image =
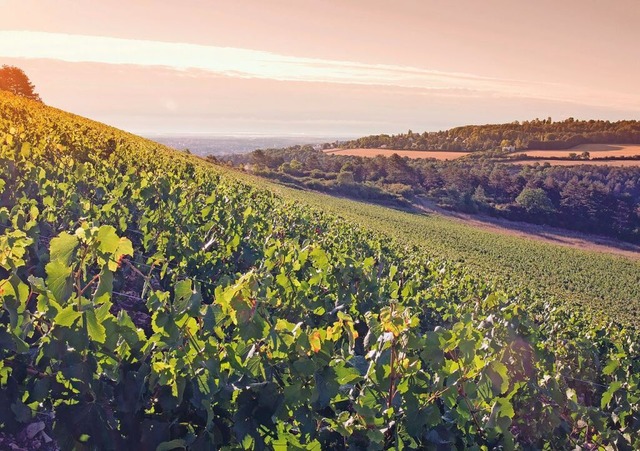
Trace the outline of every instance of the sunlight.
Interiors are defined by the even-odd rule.
[[[269,79],[283,81],[332,83],[400,87],[427,91],[433,95],[464,97],[480,93],[507,97],[540,99],[581,103],[589,105],[623,106],[637,108],[638,99],[605,93],[594,92],[556,84],[482,77],[470,74],[452,73],[423,69],[415,67],[296,57],[249,49],[199,45],[195,44],[126,39],[102,36],[92,36],[26,31],[0,31],[0,55],[5,57],[53,59],[69,62],[86,62],[168,67],[178,70],[197,69],[229,77]]]

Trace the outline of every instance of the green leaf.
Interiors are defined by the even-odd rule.
[[[493,405],[491,414],[486,426],[489,428],[495,428],[503,432],[507,430],[511,423],[511,419],[514,417],[515,413],[513,406],[506,398],[498,398]]]
[[[109,225],[104,225],[99,228],[96,238],[98,243],[98,250],[106,254],[113,254],[117,250],[119,243],[120,239],[118,236],[114,227]]]
[[[349,384],[355,380],[360,379],[360,373],[357,368],[352,367],[336,366],[334,370],[336,374],[336,381],[341,385]]]
[[[57,325],[65,327],[70,327],[81,315],[81,313],[76,311],[73,304],[69,304],[58,313],[54,319],[54,321]]]
[[[113,287],[113,273],[108,270],[103,270],[100,275],[99,283],[94,294],[94,302],[97,304],[101,304],[105,302],[111,298]]]
[[[97,319],[95,311],[92,309],[90,309],[85,312],[85,317],[87,324],[87,329],[90,339],[99,343],[104,343],[106,339],[106,332],[105,328]]]
[[[32,418],[32,411],[29,407],[19,400],[14,402],[16,403],[11,404],[10,409],[14,413],[16,420],[22,423],[28,423]]]
[[[609,388],[603,394],[601,400],[601,408],[604,409],[607,407],[616,391],[620,389],[623,385],[621,381],[614,381],[614,382],[610,384]]]
[[[120,259],[125,255],[133,256],[133,248],[130,240],[123,237],[121,238],[117,235],[115,227],[106,225],[99,228],[97,236],[98,246],[98,250],[106,256],[106,262],[109,270],[112,272],[118,270]],[[105,262],[105,259],[100,259],[104,262]]]
[[[71,235],[65,232],[63,232],[51,240],[50,247],[50,262],[59,262],[63,266],[69,266],[72,260],[74,252],[78,245],[78,239],[75,235]]]
[[[604,367],[602,372],[606,375],[610,375],[614,373],[618,368],[620,364],[619,360],[613,359],[608,362],[606,366]]]
[[[174,439],[174,440],[163,442],[157,446],[156,451],[170,451],[178,449],[186,449],[187,445],[186,441],[182,439]]]
[[[509,388],[509,383],[508,370],[506,366],[502,363],[497,361],[492,361],[487,369],[487,373],[491,381],[493,392],[499,395],[506,392]]]
[[[46,293],[47,289],[44,281],[42,278],[36,277],[32,275],[29,275],[28,279],[27,279],[30,285],[32,290],[37,293],[44,294]]]
[[[72,285],[69,277],[71,276],[72,270],[68,263],[60,260],[55,260],[47,264],[45,268],[47,275],[47,286],[53,295],[56,301],[62,304],[68,299],[72,291]]]
[[[195,293],[192,287],[192,280],[184,280],[176,283],[174,289],[175,293],[174,300],[174,308],[177,313],[182,313],[191,308],[191,301],[194,296],[195,298]]]
[[[325,251],[321,247],[316,247],[311,251],[310,256],[315,263],[315,267],[321,269],[326,269],[329,265],[329,259]]]
[[[12,334],[12,339],[16,347],[16,353],[20,354],[22,353],[23,354],[29,352],[29,345],[17,335],[16,334]]]

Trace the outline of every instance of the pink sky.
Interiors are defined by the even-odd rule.
[[[0,0],[0,64],[15,64],[26,70],[46,103],[139,133],[271,133],[275,134],[352,135],[387,132],[435,130],[457,125],[523,120],[538,117],[568,118],[640,119],[640,57],[637,45],[640,40],[640,3],[633,1],[603,2],[592,0],[518,2],[510,1],[392,1],[370,0],[278,1],[210,0],[156,1]]]

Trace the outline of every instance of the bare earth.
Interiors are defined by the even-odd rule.
[[[480,214],[468,214],[449,211],[436,206],[434,202],[423,200],[421,204],[415,206],[426,213],[434,213],[454,219],[469,225],[493,232],[535,240],[567,247],[590,251],[612,254],[634,259],[640,261],[640,246],[605,237],[562,229],[545,225],[539,225],[512,221]]]
[[[583,152],[589,152],[592,158],[615,157],[626,157],[640,155],[640,145],[628,145],[606,144],[585,144],[564,150],[527,150],[525,155],[539,157],[568,157],[570,153],[575,153],[579,155]]]
[[[532,165],[537,163],[541,164],[548,163],[553,166],[571,166],[589,164],[589,165],[606,166],[631,167],[640,167],[640,160],[555,160],[537,159],[535,160],[506,160],[505,162],[528,165]]]
[[[436,151],[432,150],[401,150],[374,148],[361,148],[359,149],[328,149],[324,152],[336,155],[341,155],[365,157],[374,157],[380,155],[388,157],[394,154],[397,154],[402,157],[408,157],[414,159],[434,158],[440,160],[452,160],[467,155],[467,152]]]
[[[571,153],[580,154],[584,152],[589,152],[591,158],[622,157],[640,156],[640,145],[632,144],[628,145],[608,144],[583,144],[569,149],[561,150],[529,150],[525,152],[515,152],[525,154],[532,157],[544,158],[545,157],[568,158]],[[527,164],[542,163],[548,163],[552,165],[558,165],[567,166],[581,164],[607,165],[614,166],[640,166],[640,160],[616,160],[610,161],[594,160],[537,160],[533,161],[521,160],[517,163]]]

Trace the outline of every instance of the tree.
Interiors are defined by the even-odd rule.
[[[351,185],[355,183],[354,176],[353,172],[349,171],[341,171],[337,176],[337,183],[341,185]]]
[[[553,204],[543,189],[539,188],[524,188],[523,190],[516,199],[516,203],[525,209],[529,214],[544,214],[553,212],[554,208]]]
[[[34,91],[35,87],[21,68],[13,66],[3,65],[0,69],[0,90],[4,90],[42,103],[40,96]]]

